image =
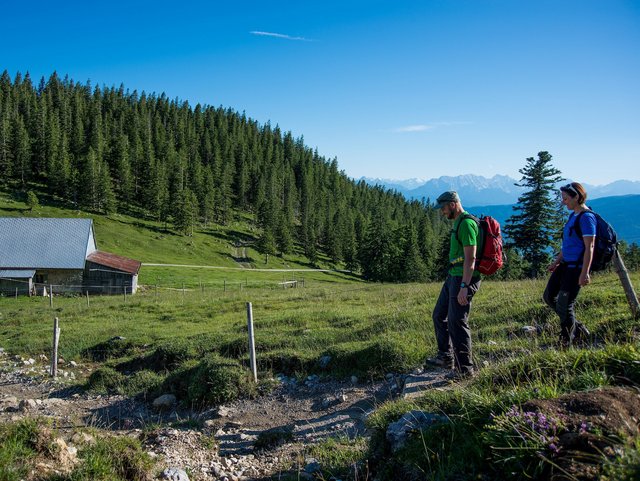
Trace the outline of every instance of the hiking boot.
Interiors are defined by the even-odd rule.
[[[574,332],[573,338],[572,340],[574,344],[583,345],[589,341],[591,333],[583,324],[577,322]]]
[[[454,369],[454,360],[452,356],[439,352],[436,356],[427,358],[425,361],[425,367],[434,366],[443,368],[448,369]]]
[[[447,381],[451,382],[457,382],[469,379],[475,378],[476,373],[474,369],[468,369],[463,371],[455,370],[451,372],[444,376]]]

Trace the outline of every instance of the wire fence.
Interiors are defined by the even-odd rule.
[[[152,293],[158,296],[162,291],[189,293],[199,291],[204,294],[213,291],[223,292],[232,291],[241,291],[249,289],[278,289],[305,288],[305,278],[292,278],[288,279],[285,277],[281,280],[266,280],[258,281],[250,279],[229,281],[224,279],[217,281],[200,282],[196,285],[192,284],[150,284],[133,286],[129,285],[56,284],[52,283],[39,283],[4,277],[0,277],[0,296],[6,297],[27,295],[32,296],[74,296],[103,295],[107,296],[120,295],[126,296],[137,293]]]

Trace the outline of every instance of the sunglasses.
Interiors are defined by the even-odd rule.
[[[579,195],[578,191],[574,188],[572,184],[570,183],[560,188],[561,191],[566,191],[573,194],[572,196],[576,196]]]

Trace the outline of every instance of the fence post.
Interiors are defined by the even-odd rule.
[[[51,365],[50,374],[53,378],[57,376],[58,353],[58,349],[60,334],[59,321],[58,317],[54,317],[53,336],[53,346],[51,360]]]
[[[619,277],[626,295],[628,303],[631,309],[634,318],[637,318],[640,314],[640,305],[629,276],[628,272],[620,254],[616,249],[613,260],[615,269]]]
[[[252,305],[251,301],[246,303],[247,311],[248,328],[249,344],[250,364],[253,375],[254,380],[257,384],[257,369],[255,349],[255,342],[254,333],[253,318]]]
[[[89,294],[87,289],[86,292],[86,296],[87,306],[88,308],[90,307]]]
[[[15,290],[15,298],[17,301],[18,295],[18,287],[16,287]]]
[[[50,308],[53,308],[53,299],[52,284],[50,284],[49,287],[50,287],[49,292],[50,304]]]
[[[123,286],[124,300],[125,304],[127,300],[126,286]]]

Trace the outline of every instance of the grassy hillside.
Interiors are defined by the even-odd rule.
[[[62,333],[60,344],[62,357],[96,365],[87,385],[90,389],[131,394],[173,392],[185,405],[216,404],[240,395],[255,395],[255,387],[247,380],[246,301],[253,302],[259,375],[263,381],[278,371],[300,379],[313,372],[323,377],[346,378],[355,374],[362,379],[379,378],[390,372],[403,373],[420,366],[425,356],[436,351],[430,315],[441,285],[434,284],[332,286],[315,282],[303,289],[199,290],[149,290],[126,300],[119,297],[93,297],[89,307],[83,298],[55,298],[52,311],[46,298],[0,298],[0,347],[33,357],[49,351],[52,316],[60,317]],[[446,390],[433,390],[417,401],[395,401],[382,405],[370,421],[375,433],[365,457],[376,463],[382,479],[450,479],[451,472],[473,477],[491,470],[505,474],[498,464],[487,469],[486,456],[496,456],[485,436],[494,416],[533,399],[555,399],[568,393],[612,385],[640,383],[640,347],[637,322],[632,319],[616,274],[595,275],[593,283],[580,294],[577,314],[593,333],[593,341],[586,347],[557,350],[558,320],[540,300],[545,281],[485,282],[475,301],[472,322],[476,364],[481,367],[479,377],[468,384]],[[384,433],[388,425],[409,410],[415,409],[446,414],[454,423],[407,445],[406,449],[393,454],[386,451]],[[335,459],[336,445],[316,453],[316,457]],[[538,334],[533,336],[522,330],[525,325],[537,326]],[[350,471],[349,466],[335,466],[333,473]],[[318,360],[327,355],[332,358],[325,368]],[[528,460],[527,444],[518,455]],[[633,282],[640,286],[640,274],[632,275]],[[433,465],[432,455],[442,461]]]
[[[270,285],[295,278],[328,282],[344,282],[357,281],[355,277],[335,272],[324,273],[307,271],[316,268],[333,269],[326,259],[320,259],[318,266],[312,266],[298,251],[284,257],[270,256],[268,260],[254,248],[257,231],[248,215],[238,213],[230,224],[225,226],[212,225],[208,227],[196,229],[193,236],[184,236],[173,231],[169,225],[120,214],[105,215],[69,210],[57,206],[44,195],[44,204],[31,212],[23,200],[0,190],[0,216],[11,217],[69,217],[93,219],[98,249],[139,260],[144,263],[201,266],[209,266],[217,268],[188,268],[143,266],[139,280],[141,284],[181,287],[183,283],[188,287],[199,286],[203,283],[220,287],[226,279],[229,284]],[[286,273],[278,270],[298,269],[308,272]],[[236,248],[237,243],[249,246]],[[274,272],[262,272],[263,268]]]
[[[55,297],[52,310],[46,298],[0,298],[0,348],[32,357],[50,350],[52,317],[59,317],[62,331],[60,343],[61,356],[93,368],[84,386],[94,391],[153,395],[172,391],[185,406],[209,406],[258,392],[247,376],[246,302],[253,302],[259,377],[262,381],[279,372],[302,379],[313,372],[325,378],[380,379],[388,373],[408,373],[436,350],[431,315],[441,284],[364,284],[339,273],[295,273],[305,277],[306,288],[284,289],[276,282],[290,275],[281,272],[227,271],[213,269],[143,268],[142,281],[152,285],[133,297],[94,297],[88,305],[82,297]],[[636,390],[640,384],[640,336],[637,320],[633,319],[616,274],[601,273],[580,294],[576,307],[578,316],[593,333],[588,344],[564,350],[558,349],[559,319],[540,301],[546,280],[499,282],[487,278],[475,300],[471,318],[475,361],[480,368],[479,376],[467,383],[431,391],[414,401],[397,400],[385,403],[368,420],[374,434],[370,441],[358,440],[357,455],[349,442],[334,442],[312,448],[313,456],[329,469],[324,476],[340,475],[342,479],[368,479],[362,466],[371,466],[380,480],[549,479],[549,472],[581,446],[567,444],[579,439],[596,447],[585,458],[589,468],[565,479],[633,480],[640,472],[640,437],[626,414],[619,429],[602,426],[588,414],[599,388],[625,386]],[[94,216],[99,248],[150,262],[235,266],[230,239],[253,234],[243,218],[225,229],[201,229],[190,239],[164,231],[163,226],[123,216]],[[388,425],[412,409],[445,415],[449,422],[419,432],[400,450],[392,452],[384,436]],[[530,399],[564,406],[582,402],[583,409],[576,414],[580,433],[568,418],[553,414],[553,430],[528,403]],[[23,203],[0,196],[0,215],[26,215]],[[302,258],[271,259],[268,267],[306,267]],[[62,216],[69,213],[50,206],[33,215]],[[250,249],[254,266],[262,268],[260,256]],[[633,284],[640,287],[640,273],[632,273]],[[593,466],[600,477],[584,477]],[[174,286],[184,280],[187,284],[185,291]],[[326,366],[319,359],[331,356]],[[536,334],[524,329],[534,325]],[[221,281],[229,279],[226,291]],[[534,415],[538,424],[529,424]]]

